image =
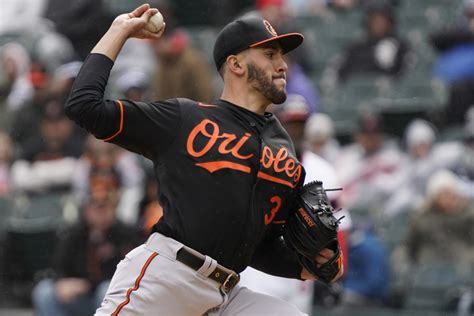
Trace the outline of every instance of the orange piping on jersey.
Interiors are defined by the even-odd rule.
[[[198,106],[205,107],[218,107],[215,105],[207,104],[200,102],[198,102]]]
[[[143,266],[140,273],[135,282],[135,284],[134,288],[129,288],[127,292],[125,301],[123,301],[111,315],[112,316],[117,316],[124,306],[128,304],[130,301],[130,296],[132,292],[138,290],[140,283],[140,282],[144,275],[148,267],[151,262],[158,254],[157,252],[153,252],[151,256],[147,259],[146,263]]]
[[[212,173],[218,170],[228,168],[226,169],[231,169],[244,172],[249,174],[251,170],[250,167],[240,164],[231,162],[229,161],[213,161],[215,162],[196,163],[196,165],[205,169]]]
[[[288,186],[292,188],[296,188],[294,187],[297,186],[288,181],[266,174],[260,171],[259,171],[257,175],[257,177],[262,179],[270,181],[276,183]]]
[[[281,225],[286,223],[286,220],[280,220],[278,221],[273,221],[272,224],[274,224]]]
[[[119,129],[116,133],[111,136],[107,138],[103,139],[103,141],[107,141],[107,142],[113,139],[121,133],[123,129],[124,115],[124,111],[122,102],[119,100],[117,100],[119,106],[120,112],[120,122]]]

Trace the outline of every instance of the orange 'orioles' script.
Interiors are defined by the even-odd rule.
[[[255,154],[243,154],[242,148],[252,135],[250,133],[246,133],[239,138],[234,134],[226,133],[221,133],[219,125],[211,120],[205,119],[196,125],[190,133],[187,140],[187,152],[193,157],[197,158],[205,156],[211,149],[217,146],[217,151],[223,156],[220,160],[196,163],[196,165],[207,170],[211,173],[226,168],[236,170],[247,173],[251,172],[250,166],[241,163],[230,161],[224,159],[225,155],[230,155],[242,161],[252,158]],[[302,166],[289,156],[288,149],[281,147],[276,154],[266,144],[263,148],[260,162],[264,169],[273,170],[275,175],[272,175],[259,170],[257,176],[262,179],[288,186],[294,188],[299,181],[302,173]],[[195,141],[198,136],[203,137],[208,140],[201,148],[195,148]]]

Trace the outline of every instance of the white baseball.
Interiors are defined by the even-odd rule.
[[[145,26],[145,29],[153,33],[157,33],[163,28],[164,24],[164,20],[162,14],[159,12],[158,11],[155,15],[151,16],[151,17],[148,22]]]

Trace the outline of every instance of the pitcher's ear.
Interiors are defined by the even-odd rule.
[[[236,55],[231,55],[226,58],[227,69],[230,71],[238,75],[242,75],[245,71],[243,65],[243,60]]]

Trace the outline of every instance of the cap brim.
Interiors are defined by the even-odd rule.
[[[286,33],[288,34],[284,34],[267,39],[250,45],[251,48],[255,47],[268,43],[275,41],[277,41],[280,45],[282,49],[284,54],[285,54],[293,50],[303,43],[304,37],[302,34],[298,33]]]

